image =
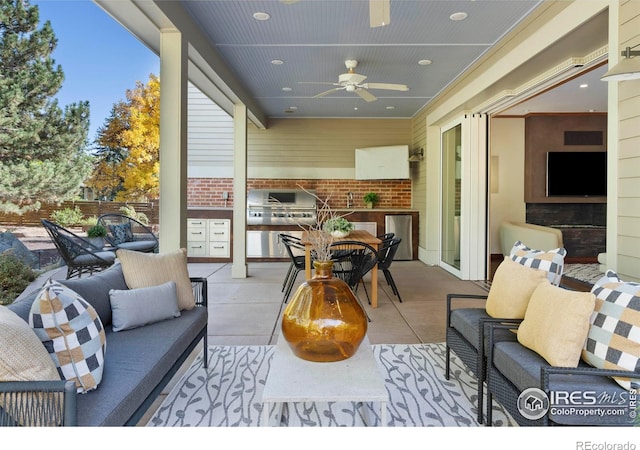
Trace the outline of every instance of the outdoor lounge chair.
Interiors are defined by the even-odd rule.
[[[90,274],[101,271],[113,265],[115,258],[115,253],[110,251],[106,251],[92,244],[87,240],[79,236],[59,225],[42,218],[41,222],[53,241],[67,267],[67,279],[87,273]]]
[[[151,253],[158,251],[158,239],[151,229],[138,221],[126,215],[114,213],[107,213],[99,216],[96,224],[101,225],[107,229],[107,235],[105,238],[114,250],[121,249]]]

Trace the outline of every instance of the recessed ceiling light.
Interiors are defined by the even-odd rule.
[[[277,59],[275,59],[271,61],[271,64],[276,65],[280,65],[284,64],[284,61]]]
[[[270,19],[270,15],[268,13],[264,12],[257,12],[253,14],[253,18],[260,21],[265,21]]]
[[[396,108],[393,106],[386,106],[385,110],[386,109],[389,110],[393,110]]]
[[[290,110],[294,111],[298,109],[298,107],[296,106],[290,106],[289,109]]]
[[[357,111],[358,109],[357,105],[355,108],[354,106],[354,110]]]
[[[588,86],[588,84],[584,83],[582,84],[580,84],[579,87],[582,88],[587,88]]]
[[[282,91],[289,92],[293,91],[292,90],[292,88],[288,87],[284,87],[283,86]]]
[[[466,12],[457,12],[450,15],[450,20],[454,21],[458,21],[466,19],[468,15]]]
[[[423,59],[418,61],[418,64],[424,66],[429,65],[433,62],[431,60],[427,59]]]

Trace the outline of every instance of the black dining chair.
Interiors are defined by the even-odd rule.
[[[290,265],[284,280],[282,289],[284,292],[283,302],[286,303],[294,285],[298,275],[301,271],[305,271],[306,267],[305,260],[305,246],[302,244],[300,239],[291,235],[281,233],[279,237],[285,248],[290,259]]]
[[[369,303],[370,305],[370,299],[363,280],[364,276],[368,274],[376,265],[378,257],[378,253],[376,249],[370,245],[362,242],[354,241],[338,241],[331,244],[333,267],[333,276],[341,279],[346,282],[353,291],[359,301],[357,293],[359,284],[362,284]],[[367,314],[368,321],[372,321],[371,320]]]
[[[400,303],[402,303],[402,300],[392,275],[389,269],[392,263],[401,240],[401,238],[393,238],[389,241],[383,241],[379,250],[378,269],[382,270],[388,285],[392,288],[393,293],[397,296]]]

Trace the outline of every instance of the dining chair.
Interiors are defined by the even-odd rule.
[[[150,228],[135,219],[125,215],[116,213],[107,213],[99,216],[96,223],[106,228],[108,233],[105,238],[114,250],[121,249],[151,253],[158,251],[159,242],[157,237]]]
[[[333,267],[333,275],[345,281],[354,292],[360,302],[357,293],[359,284],[362,283],[367,299],[370,305],[370,299],[363,280],[364,276],[370,272],[377,263],[378,253],[376,249],[370,245],[359,241],[337,241],[331,244]],[[371,321],[368,315],[367,316],[368,320]]]
[[[283,302],[286,303],[300,271],[304,271],[306,266],[305,263],[305,247],[297,237],[282,233],[279,235],[280,239],[284,246],[290,259],[290,265],[284,280],[283,283],[283,289],[284,293]]]
[[[400,303],[403,303],[395,282],[389,269],[392,263],[401,240],[401,238],[393,238],[388,241],[383,241],[379,250],[378,265],[378,269],[383,271],[383,273],[388,284],[392,289],[393,293],[397,296]]]
[[[77,235],[71,231],[57,224],[42,218],[41,223],[51,238],[67,268],[67,279],[87,273],[90,274],[101,271],[111,266],[115,261],[116,256],[114,252],[104,250],[92,244],[87,240]]]

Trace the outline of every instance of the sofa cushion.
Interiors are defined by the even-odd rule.
[[[596,303],[594,312],[591,318],[591,324],[582,354],[583,359],[594,367],[605,369],[627,370],[640,372],[640,283],[632,282],[623,282],[614,271],[608,271],[602,278],[595,283],[591,291],[596,297]],[[627,378],[614,378],[625,389],[640,388],[638,379],[631,380]]]
[[[509,257],[514,261],[525,266],[534,268],[543,271],[551,283],[557,286],[560,284],[564,266],[564,259],[567,251],[563,248],[558,248],[547,251],[532,249],[528,247],[521,241],[516,241],[513,246],[510,252]]]
[[[74,291],[56,281],[49,280],[41,290],[39,296],[32,305],[29,319],[29,323],[48,352],[59,372],[61,378],[75,382],[79,393],[84,393],[97,388],[102,378],[106,345],[106,341],[104,329],[96,310]]]
[[[207,326],[207,308],[198,308],[181,312],[181,317],[174,320],[162,321],[149,325],[115,333],[109,326],[105,331],[109,345],[109,351],[105,369],[105,376],[99,388],[87,394],[77,397],[78,426],[121,426],[131,417],[190,345]]]
[[[112,319],[109,291],[112,289],[121,290],[128,289],[127,285],[124,278],[121,265],[117,263],[105,270],[87,277],[83,277],[57,281],[71,289],[79,295],[88,303],[94,307],[100,318],[102,323],[105,327],[111,323]]]
[[[544,358],[516,342],[499,342],[494,345],[493,366],[521,392],[528,388],[542,388],[541,377],[541,367],[548,365]],[[551,375],[549,382],[550,392],[564,392],[573,393],[590,392],[600,399],[611,399],[613,404],[629,397],[627,392],[612,380],[606,377],[591,375]],[[553,408],[548,416],[553,422],[564,425],[602,425],[605,419],[608,425],[628,425],[629,415],[608,416],[604,419],[597,415],[588,415],[577,413],[572,415],[562,414],[554,414]],[[580,362],[578,367],[589,367],[586,363]]]
[[[121,263],[124,276],[127,286],[131,289],[160,285],[173,280],[176,284],[179,305],[180,311],[195,308],[195,300],[188,270],[186,249],[182,249],[172,252],[160,254],[143,253],[123,249],[119,249],[116,253]]]
[[[538,285],[547,279],[543,271],[524,266],[506,257],[505,258],[495,272],[485,306],[488,314],[494,318],[521,319],[524,317],[530,297]]]
[[[111,290],[110,295],[113,319],[112,323],[114,332],[125,330],[180,316],[176,291],[176,285],[173,280],[162,285],[136,289],[124,290]]]
[[[450,320],[451,326],[477,350],[479,350],[480,334],[480,325],[483,320],[492,319],[483,308],[456,308],[451,311]],[[516,341],[516,334],[508,330],[498,329],[494,332],[497,340],[505,340]],[[488,336],[485,336],[485,356],[488,351]]]
[[[517,336],[519,343],[541,355],[550,365],[562,367],[576,367],[580,359],[581,352],[589,329],[589,320],[595,305],[595,295],[589,292],[582,292],[572,291],[554,286],[546,280],[536,288],[531,298],[523,320],[518,329]]]

